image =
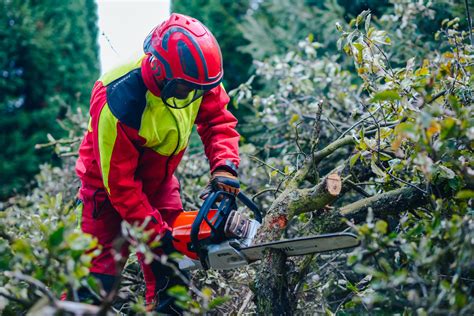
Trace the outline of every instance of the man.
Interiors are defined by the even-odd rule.
[[[209,30],[196,19],[179,14],[172,14],[170,18],[154,29],[146,38],[144,44],[145,55],[138,60],[108,72],[95,83],[91,97],[89,126],[79,150],[76,171],[82,182],[79,195],[83,203],[81,230],[98,238],[102,251],[92,262],[91,273],[101,281],[105,290],[110,290],[115,278],[120,272],[114,259],[113,242],[120,236],[122,220],[139,224],[149,219],[148,228],[153,231],[152,238],[160,236],[165,244],[169,240],[172,222],[182,210],[178,181],[173,174],[184,154],[194,123],[202,140],[210,164],[211,178],[220,188],[233,193],[238,193],[239,183],[237,177],[239,134],[234,130],[238,120],[226,109],[229,98],[221,84],[223,73],[221,53],[217,42]],[[167,313],[178,313],[166,291],[171,285],[183,282],[157,261],[147,266],[139,255],[146,284],[146,304],[156,304],[156,311]]]

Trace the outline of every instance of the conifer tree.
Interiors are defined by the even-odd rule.
[[[70,1],[54,0],[35,1],[31,0],[0,1],[0,88],[0,145],[1,149],[0,154],[0,199],[5,198],[29,182],[33,175],[37,173],[39,162],[51,161],[51,153],[35,151],[35,144],[47,141],[46,134],[50,133],[56,137],[61,136],[62,131],[56,122],[57,118],[63,116],[67,107],[71,105],[86,105],[92,85],[98,74],[97,12],[95,2],[91,0]]]

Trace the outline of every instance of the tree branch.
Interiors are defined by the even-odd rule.
[[[340,193],[342,188],[342,182],[340,176],[336,173],[332,173],[322,179],[322,181],[313,188],[297,190],[294,194],[298,196],[292,197],[288,205],[288,218],[307,212],[313,211],[324,207],[336,199]]]
[[[406,186],[399,189],[386,192],[360,200],[340,208],[339,212],[342,216],[350,218],[355,218],[363,220],[368,209],[371,208],[375,214],[380,214],[383,212],[384,214],[397,213],[408,210],[413,209],[428,203],[428,196],[413,187]]]
[[[314,154],[313,159],[313,165],[316,165],[325,158],[332,154],[333,152],[342,147],[354,143],[354,141],[353,137],[349,135],[339,139],[326,146],[326,147],[319,151]]]

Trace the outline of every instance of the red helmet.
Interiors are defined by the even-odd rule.
[[[144,59],[155,81],[163,84],[159,95],[165,100],[174,97],[180,99],[185,99],[179,96],[179,90],[183,91],[204,91],[209,90],[219,85],[223,77],[222,56],[218,43],[210,31],[200,22],[194,18],[179,14],[173,13],[169,19],[153,29],[144,41],[144,53],[151,55]]]

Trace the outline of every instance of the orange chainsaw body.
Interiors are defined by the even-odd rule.
[[[197,253],[191,249],[191,233],[192,225],[199,211],[184,211],[176,218],[173,224],[173,245],[176,250],[181,253],[192,259],[198,259]],[[209,225],[204,221],[200,224],[200,228],[198,236],[199,240],[205,239],[211,237],[211,229]],[[216,214],[217,210],[211,209],[207,215],[207,219],[212,223],[213,219]]]

